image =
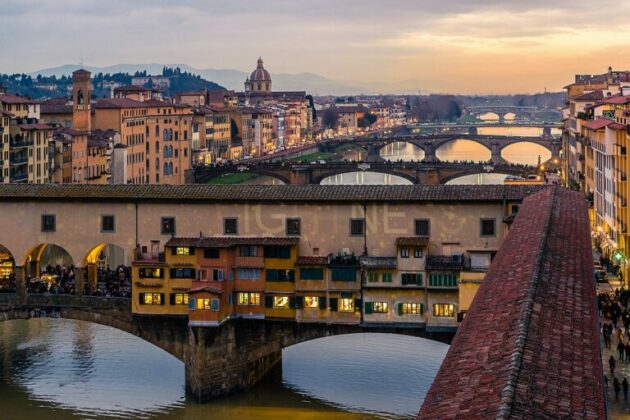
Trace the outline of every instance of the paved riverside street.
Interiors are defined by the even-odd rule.
[[[615,359],[616,363],[615,374],[621,384],[624,377],[630,381],[630,362],[626,363],[620,362],[617,346],[619,342],[619,327],[623,327],[623,321],[620,319],[617,323],[617,327],[612,332],[610,350],[606,347],[603,335],[600,335],[600,339],[602,351],[602,362],[604,369],[604,373],[608,380],[608,384],[606,388],[608,417],[610,419],[626,419],[630,417],[630,391],[628,401],[624,401],[623,388],[619,393],[619,397],[616,401],[613,383],[613,378],[610,372],[609,361],[611,354]],[[614,298],[615,294],[615,290],[619,288],[620,284],[619,279],[615,276],[609,275],[609,282],[605,283],[597,283],[598,294],[605,293]],[[603,313],[600,324],[603,325],[613,321]],[[625,344],[630,340],[628,336],[624,331],[621,341]],[[600,334],[603,329],[600,326]]]

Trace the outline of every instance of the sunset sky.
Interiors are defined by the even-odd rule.
[[[249,71],[259,54],[264,57],[266,66],[274,73],[310,72],[343,82],[377,83],[396,89],[419,88],[434,92],[471,93],[508,93],[559,90],[572,79],[574,73],[603,73],[610,64],[616,69],[630,69],[630,2],[601,0],[316,0],[62,0],[0,0],[0,72],[26,72],[80,61],[95,66],[129,63],[185,63],[197,68],[225,68]]]

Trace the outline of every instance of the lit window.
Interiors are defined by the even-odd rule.
[[[318,308],[319,306],[319,297],[311,296],[308,296],[304,297],[304,307],[307,308]]]
[[[210,308],[211,303],[210,302],[211,299],[207,298],[198,298],[196,301],[196,308],[199,310],[209,310]]]
[[[190,255],[190,248],[188,247],[177,247],[176,250],[176,255]]]
[[[289,306],[289,297],[281,296],[274,296],[273,301],[273,307],[278,308],[288,308]]]
[[[142,278],[152,278],[159,279],[163,278],[163,272],[161,268],[140,268],[139,271],[139,277]]]
[[[238,305],[245,305],[256,306],[260,305],[260,293],[238,293]]]
[[[402,303],[400,312],[404,315],[411,314],[421,314],[422,312],[422,304],[418,303]]]
[[[175,305],[188,305],[189,297],[187,293],[175,293],[177,294],[172,294],[172,304]]]
[[[373,312],[376,313],[388,313],[388,303],[386,302],[374,302],[373,305]]]
[[[338,310],[342,312],[353,312],[354,310],[354,299],[350,298],[341,298],[340,300],[339,298]]]
[[[145,305],[162,305],[162,294],[160,293],[144,293],[143,296],[143,300],[142,300]]]
[[[454,317],[455,311],[455,309],[453,304],[447,304],[437,303],[433,305],[433,315],[437,317]]]

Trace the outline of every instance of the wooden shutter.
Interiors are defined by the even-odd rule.
[[[161,295],[161,300],[160,298],[161,305],[165,305],[165,294],[163,293],[159,294]]]
[[[422,274],[420,273],[416,273],[415,276],[415,284],[419,286],[423,285],[422,284]]]
[[[374,303],[372,302],[365,302],[364,307],[365,314],[372,314],[373,312]]]
[[[354,299],[354,307],[355,311],[361,311],[362,304],[362,300],[360,299]]]
[[[144,293],[139,293],[139,304],[142,305],[144,304]]]
[[[327,306],[327,301],[326,297],[319,297],[319,308],[325,310]]]
[[[330,310],[333,311],[337,311],[338,309],[338,298],[330,298]]]
[[[295,302],[295,309],[303,309],[304,305],[304,297],[302,296],[295,296],[294,300]]]
[[[174,293],[170,293],[170,305],[175,305],[175,295]]]
[[[400,316],[404,315],[403,314],[403,305],[402,303],[398,303],[397,306],[397,314]]]
[[[195,310],[196,306],[196,299],[194,298],[189,297],[188,308],[190,311]]]
[[[264,301],[265,299],[265,307],[268,308],[272,308],[273,306],[273,296],[265,296]]]

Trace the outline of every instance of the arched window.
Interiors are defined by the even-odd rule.
[[[163,167],[163,173],[165,176],[168,175],[168,163],[166,162],[164,162]]]
[[[160,168],[160,163],[159,158],[156,158],[155,164],[155,168],[156,172],[159,172]]]

